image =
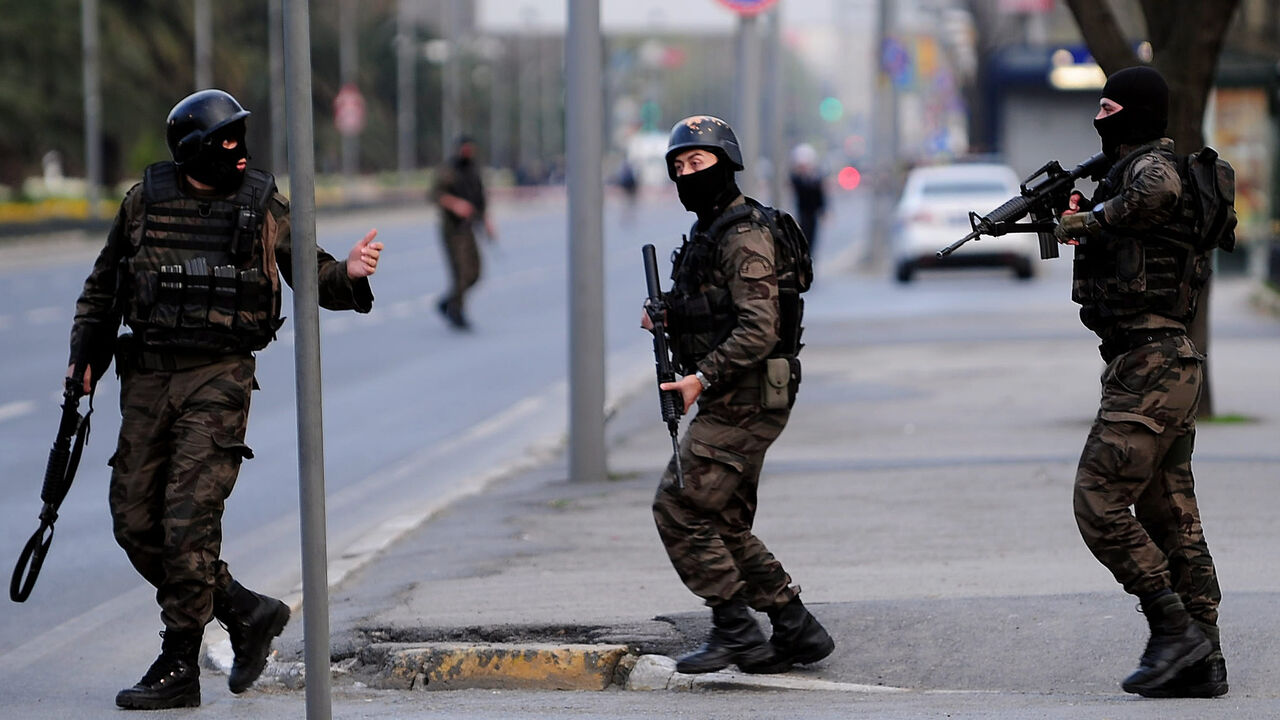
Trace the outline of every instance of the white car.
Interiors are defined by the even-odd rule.
[[[924,268],[986,266],[1009,267],[1019,279],[1030,279],[1034,274],[1035,263],[1039,258],[1039,245],[1036,233],[1012,233],[997,237],[984,236],[970,241],[942,261],[936,257],[937,251],[971,232],[969,211],[983,217],[1019,193],[1019,178],[1009,166],[990,163],[958,163],[950,165],[922,167],[910,170],[895,212],[892,252],[895,276],[899,282],[910,282],[917,270]]]

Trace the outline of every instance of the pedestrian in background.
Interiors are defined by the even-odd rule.
[[[701,649],[678,660],[677,669],[685,673],[710,673],[734,664],[746,672],[771,673],[820,660],[831,653],[836,643],[799,600],[799,588],[752,530],[757,504],[757,492],[764,455],[786,425],[798,386],[802,305],[798,296],[811,280],[811,267],[796,229],[788,241],[779,237],[775,212],[740,194],[734,173],[743,169],[741,149],[729,124],[712,116],[691,116],[674,125],[665,159],[683,206],[698,217],[673,262],[673,289],[664,295],[665,319],[676,364],[685,377],[659,387],[681,392],[685,412],[696,402],[699,408],[678,448],[684,486],[676,482],[674,456],[661,480],[652,507],[659,535],[681,580],[712,609],[712,631]],[[770,640],[764,637],[750,608],[767,613],[774,629]],[[645,311],[641,326],[653,331],[652,320]]]
[[[465,313],[465,295],[478,281],[481,271],[481,260],[474,229],[476,224],[481,224],[490,243],[496,240],[496,234],[487,212],[486,195],[479,168],[475,159],[476,146],[471,138],[464,136],[458,140],[456,155],[439,170],[432,192],[432,200],[440,207],[442,242],[450,273],[450,287],[447,293],[438,300],[437,308],[454,329],[468,329],[470,325]]]
[[[1137,596],[1152,633],[1138,668],[1121,683],[1126,691],[1150,697],[1213,697],[1229,691],[1217,620],[1221,592],[1201,524],[1191,466],[1204,359],[1186,335],[1210,266],[1209,253],[1196,242],[1172,141],[1164,136],[1168,115],[1168,87],[1159,73],[1150,67],[1132,67],[1114,73],[1105,84],[1094,124],[1113,166],[1083,210],[1076,194],[1055,233],[1061,242],[1076,245],[1072,295],[1084,324],[1101,338],[1100,351],[1105,362],[1100,409],[1086,441],[1075,480],[1074,501],[1076,519],[1086,545],[1131,595]]]
[[[811,144],[803,143],[794,148],[791,159],[792,163],[790,178],[796,210],[796,219],[804,236],[808,241],[811,255],[815,254],[819,231],[819,223],[826,211],[825,180],[820,168],[818,154]]]
[[[176,104],[167,118],[167,142],[174,161],[149,165],[142,181],[128,192],[79,299],[71,336],[69,377],[83,377],[87,393],[96,374],[90,364],[115,345],[122,420],[108,493],[115,537],[137,571],[155,587],[163,624],[161,653],[137,684],[118,693],[116,705],[130,710],[199,706],[199,651],[205,625],[215,618],[226,627],[235,656],[228,681],[232,693],[244,692],[263,671],[273,638],[281,633],[291,614],[286,604],[242,587],[221,558],[223,505],[233,489],[242,461],[254,456],[245,439],[251,391],[256,387],[254,353],[269,344],[282,323],[280,278],[292,283],[290,209],[268,172],[247,168],[246,111],[230,94],[212,89],[194,93]],[[374,298],[367,278],[375,272],[382,246],[372,229],[341,262],[317,249],[320,304],[328,309],[369,312]],[[116,339],[121,321],[132,332]]]

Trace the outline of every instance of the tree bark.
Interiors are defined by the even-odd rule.
[[[1204,145],[1203,126],[1204,112],[1227,30],[1238,6],[1238,0],[1218,0],[1214,2],[1199,0],[1142,0],[1143,13],[1148,27],[1153,53],[1153,66],[1165,77],[1170,89],[1170,115],[1167,133],[1180,153],[1194,152]],[[1209,320],[1212,279],[1201,290],[1196,312],[1189,324],[1188,335],[1200,353],[1206,357],[1198,417],[1207,419],[1215,414],[1210,367],[1210,325]]]
[[[1119,24],[1107,0],[1066,0],[1066,4],[1076,19],[1087,47],[1097,63],[1108,76],[1121,69],[1138,64],[1139,60],[1121,29]]]
[[[1167,136],[1173,139],[1178,150],[1183,153],[1193,152],[1203,146],[1203,116],[1226,33],[1240,0],[1140,0],[1152,48],[1153,66],[1163,75],[1170,88],[1170,112]],[[1076,19],[1088,48],[1106,75],[1137,64],[1139,60],[1121,29],[1107,0],[1065,0]],[[1188,335],[1199,351],[1208,358],[1210,282],[1201,292],[1197,310],[1189,325]],[[1215,412],[1207,358],[1198,417],[1210,417]]]

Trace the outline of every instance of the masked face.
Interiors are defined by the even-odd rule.
[[[679,198],[686,209],[701,216],[713,210],[732,182],[732,172],[726,164],[718,163],[705,169],[676,177],[675,181]]]
[[[197,155],[183,164],[182,170],[194,180],[211,187],[218,193],[228,194],[238,189],[243,179],[249,156],[245,142],[245,126],[243,122],[234,122],[210,135],[205,141]]]
[[[1117,159],[1120,147],[1140,145],[1159,139],[1166,130],[1168,115],[1168,87],[1157,71],[1148,67],[1130,67],[1114,73],[1104,86],[1100,112],[1095,118],[1094,124],[1101,140],[1104,152],[1109,158]]]

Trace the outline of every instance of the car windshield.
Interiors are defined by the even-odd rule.
[[[998,180],[951,180],[947,181],[935,181],[924,184],[921,191],[923,195],[932,197],[954,195],[983,194],[1007,194],[1009,190],[1005,183]]]

